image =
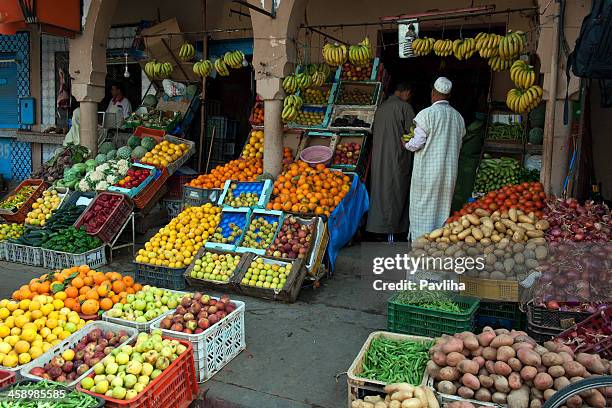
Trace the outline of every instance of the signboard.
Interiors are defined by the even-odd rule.
[[[419,26],[418,22],[414,19],[410,20],[406,20],[398,21],[398,28],[399,58],[408,58],[415,57],[412,48],[412,41],[418,37],[419,30]]]

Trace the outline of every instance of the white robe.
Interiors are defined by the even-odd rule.
[[[458,160],[463,137],[466,133],[464,121],[460,113],[450,106],[447,101],[439,101],[418,113],[414,120],[415,124],[427,133],[427,139],[424,147],[415,153],[411,182],[410,199],[410,231],[409,238],[414,240],[422,235],[442,226],[449,216],[457,174]]]

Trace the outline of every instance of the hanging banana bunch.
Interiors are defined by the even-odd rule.
[[[487,62],[493,72],[498,72],[509,69],[512,63],[512,61],[504,59],[503,59],[499,56],[495,56],[488,59]]]
[[[334,44],[326,43],[323,48],[322,53],[324,60],[328,65],[333,66],[339,66],[343,64],[347,61],[348,56],[348,52],[347,47],[343,44],[334,43]]]
[[[513,111],[520,114],[525,114],[531,111],[541,103],[543,91],[541,87],[537,85],[533,85],[526,89],[519,89],[513,88],[507,93],[506,102],[507,106]]]
[[[325,81],[327,77],[323,72],[319,71],[315,71],[312,75],[311,78],[312,82],[312,86],[320,87],[320,86],[324,85]]]
[[[281,116],[284,123],[290,122],[296,119],[302,106],[303,102],[299,96],[292,94],[284,98],[283,105],[283,110]]]
[[[451,55],[451,54],[453,50],[453,41],[449,39],[443,40],[445,39],[439,39],[434,43],[433,48],[434,52],[437,56],[444,57]]]
[[[173,71],[173,66],[168,62],[161,63],[153,60],[146,63],[144,68],[145,72],[150,79],[164,79],[170,77]]]
[[[229,67],[233,69],[239,69],[243,67],[243,63],[245,56],[242,51],[236,50],[238,51],[229,51],[224,54],[223,59],[224,63]]]
[[[191,60],[195,55],[195,49],[193,45],[188,42],[186,42],[181,45],[179,52],[179,57],[182,61],[187,62]]]
[[[505,36],[501,38],[499,45],[499,56],[504,59],[509,60],[513,60],[517,58],[523,51],[525,47],[524,38],[524,33],[520,31],[509,31]]]
[[[520,60],[515,60],[510,69],[510,78],[518,88],[524,89],[528,89],[534,84],[535,80],[535,72],[532,66],[528,65],[525,61],[519,59]]]
[[[459,60],[466,60],[470,58],[474,54],[476,50],[475,45],[475,40],[472,38],[466,38],[464,39],[457,39],[453,41],[453,53],[455,57]]]
[[[194,63],[194,64],[192,69],[195,75],[202,78],[207,77],[211,74],[213,69],[213,65],[211,61],[209,60],[201,60]]]
[[[294,75],[290,75],[286,77],[285,77],[282,84],[283,90],[288,94],[293,94],[297,92],[298,90],[298,83],[295,76]]]
[[[368,37],[365,37],[363,41],[362,41],[356,45],[351,45],[349,48],[349,61],[354,65],[359,66],[363,66],[369,63],[372,59],[372,52],[370,47],[370,43]]]
[[[296,82],[297,80],[297,85],[300,90],[304,90],[308,88],[312,85],[312,81],[311,76],[304,72],[295,76]]]
[[[412,43],[412,47],[413,51],[416,56],[425,56],[429,54],[433,49],[434,44],[436,40],[434,38],[424,37],[415,39]]]
[[[322,63],[317,65],[317,71],[322,73],[325,76],[326,80],[329,76],[331,72],[330,66],[329,65],[325,63]]]
[[[227,76],[229,75],[229,71],[227,66],[223,58],[218,58],[214,63],[214,67],[217,72],[220,76]]]
[[[500,35],[491,33],[481,33],[476,34],[475,40],[476,42],[475,47],[479,54],[483,58],[489,58],[494,57],[499,55],[499,44],[502,38]]]

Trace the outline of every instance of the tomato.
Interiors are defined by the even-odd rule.
[[[497,204],[493,203],[490,203],[488,208],[491,210],[493,210],[493,211],[497,209],[498,208]]]
[[[532,194],[528,192],[523,195],[523,198],[528,201],[532,199]]]
[[[543,214],[544,215],[542,211],[536,211],[535,213],[536,217],[540,219],[541,218],[543,218]]]
[[[544,192],[540,192],[539,195],[540,198],[542,199],[546,199],[546,194]]]
[[[544,203],[542,201],[539,201],[535,202],[535,204],[536,208],[541,209],[544,207]]]

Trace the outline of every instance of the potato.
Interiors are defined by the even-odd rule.
[[[448,354],[452,352],[459,352],[459,353],[463,351],[463,342],[459,339],[452,337],[448,337],[446,343],[442,345],[442,351],[446,354]]]
[[[399,401],[390,401],[388,404],[388,408],[401,408],[401,402]]]
[[[498,392],[494,392],[492,396],[491,401],[495,403],[505,405],[506,403],[507,395],[506,393]]]
[[[440,371],[441,367],[434,362],[435,361],[429,360],[426,367],[426,371],[429,375],[435,379],[439,379]]]
[[[446,355],[446,364],[447,366],[456,367],[459,363],[460,362],[465,359],[465,357],[462,353],[458,352],[452,352]]]
[[[465,373],[461,378],[461,383],[467,387],[473,390],[476,390],[480,388],[480,383],[478,379],[475,375],[469,373]]]
[[[565,377],[559,377],[554,379],[553,386],[555,390],[559,390],[571,384],[571,382]]]
[[[553,378],[547,373],[538,373],[534,379],[534,387],[540,390],[543,391],[552,387],[553,385]]]
[[[439,373],[439,376],[441,380],[454,381],[459,379],[461,375],[459,371],[454,367],[447,367],[449,366],[441,368],[441,369]]]
[[[477,356],[473,358],[472,361],[477,363],[479,367],[479,370],[483,368],[485,364],[485,360],[484,358],[480,356]]]
[[[489,373],[494,374],[495,374],[495,362],[491,360],[487,360],[485,363],[485,368]]]
[[[522,385],[520,374],[516,372],[511,372],[508,378],[508,382],[511,389],[519,389]]]
[[[519,359],[515,357],[511,357],[507,362],[507,364],[511,367],[513,371],[518,372],[520,372],[523,366]]]
[[[514,349],[512,347],[508,346],[502,346],[497,349],[496,359],[499,361],[507,362],[509,359],[515,357],[516,353]]]
[[[542,364],[546,366],[546,367],[557,366],[561,365],[564,362],[562,357],[558,354],[553,352],[547,352],[541,356]]]
[[[496,336],[494,332],[495,331],[483,331],[482,333],[477,336],[479,342],[481,346],[485,347],[489,346],[491,342]]]
[[[536,368],[532,366],[525,366],[521,369],[520,373],[521,377],[524,381],[529,381],[534,379],[538,373],[537,368]]]
[[[483,388],[482,388],[477,391],[476,392],[474,398],[479,401],[490,402],[491,400],[491,394],[487,389]]]
[[[534,346],[533,350],[541,356],[547,352],[548,352],[548,349],[542,346],[538,345],[537,345],[535,346]]]
[[[595,408],[604,408],[606,405],[606,399],[602,394],[602,393],[597,390],[593,389],[591,394],[590,396],[586,398],[586,402],[591,406]]]
[[[508,407],[517,408],[529,408],[529,389],[527,386],[523,386],[519,389],[513,390],[508,394],[507,399]]]
[[[492,347],[485,347],[483,350],[482,356],[487,360],[496,360],[497,354],[497,349],[496,349]]]
[[[454,384],[450,381],[445,380],[438,383],[437,388],[438,392],[445,394],[454,395],[456,395],[457,389]]]
[[[573,397],[568,398],[565,404],[568,408],[581,408],[582,406],[582,402],[583,402],[581,397],[577,395],[571,396]]]
[[[471,389],[465,386],[461,386],[457,391],[457,395],[465,399],[472,399],[474,396],[474,390]]]
[[[560,365],[557,365],[549,367],[547,372],[552,376],[550,377],[556,378],[561,377],[565,375],[565,371],[563,367]]]
[[[480,370],[480,366],[478,362],[470,360],[465,359],[465,360],[460,361],[457,366],[457,367],[461,373],[466,374],[464,373],[469,373],[475,375],[477,375],[479,370]]]
[[[439,228],[434,230],[430,233],[429,234],[429,239],[435,239],[441,237],[443,233],[443,229],[441,228]]]
[[[529,408],[540,408],[544,405],[543,404],[542,400],[538,399],[533,399],[530,401]]]
[[[495,390],[500,392],[507,393],[511,390],[509,386],[507,378],[503,376],[499,375],[492,375],[491,377],[493,378],[494,382],[494,386]]]
[[[384,401],[382,397],[378,395],[374,396],[366,396],[362,399],[366,402],[376,403],[382,401]]]
[[[482,387],[489,388],[493,386],[494,382],[492,378],[486,375],[480,375],[479,374],[478,379]]]
[[[467,214],[466,217],[470,222],[473,225],[481,225],[480,218],[473,214]]]
[[[456,401],[446,405],[445,408],[475,408],[475,407],[472,403],[465,401]]]
[[[508,329],[502,328],[498,328],[494,330],[497,335],[506,334],[508,334],[509,336],[510,331]]]
[[[507,334],[503,333],[504,334],[500,334],[493,339],[490,345],[491,347],[498,348],[502,346],[510,346],[512,345],[514,341],[512,337]]]
[[[583,365],[576,361],[569,361],[571,362],[566,362],[561,365],[564,369],[568,377],[574,377],[579,376],[584,377],[585,372],[585,368]]]
[[[510,208],[508,211],[508,216],[511,221],[516,222],[518,219],[517,209],[513,208]]]
[[[583,365],[590,373],[595,374],[604,374],[606,371],[605,367],[601,361],[600,357],[598,355],[583,353],[578,353],[575,357],[576,361]]]
[[[376,402],[374,405],[374,408],[387,408],[388,406],[385,402],[381,401],[380,402]],[[401,408],[401,404],[400,407]]]
[[[470,333],[470,334],[465,336],[463,339],[464,348],[469,350],[472,351],[477,350],[480,346],[479,342],[476,336]]]
[[[472,232],[471,230],[472,235],[475,239],[479,241],[484,238],[484,235],[480,228],[476,227],[472,227]]]
[[[517,351],[517,357],[521,362],[523,364],[527,366],[534,366],[536,367],[541,365],[541,359],[540,355],[533,351],[524,348]]]
[[[384,392],[388,394],[391,394],[395,392],[401,391],[408,392],[414,392],[415,386],[412,385],[407,383],[393,383],[386,385],[384,388]]]
[[[549,223],[547,220],[541,219],[543,220],[538,220],[535,225],[536,229],[541,230],[547,230],[549,227]]]
[[[413,392],[407,391],[395,391],[391,396],[391,400],[395,400],[402,401],[413,397]]]
[[[436,364],[441,367],[446,365],[446,354],[440,351],[436,351],[431,355],[431,360]]]
[[[544,400],[547,400],[551,398],[556,392],[556,390],[552,389],[546,389],[548,390],[544,390],[543,394],[544,396]]]
[[[425,408],[440,408],[438,401],[432,389],[428,387],[423,387],[423,390],[426,398],[427,404],[426,402]]]
[[[517,351],[522,348],[525,348],[529,350],[533,350],[534,349],[534,345],[528,342],[515,342],[512,346],[515,351]]]
[[[506,363],[502,361],[499,361],[495,362],[495,373],[500,375],[507,376],[512,372],[512,370],[510,366]]]
[[[471,351],[471,355],[474,357],[478,357],[482,356],[482,353],[484,348],[481,346],[480,346],[476,349]]]
[[[403,401],[401,405],[401,408],[421,408],[421,401],[417,398],[412,398],[404,400]]]
[[[543,399],[543,392],[533,387],[531,387],[530,390],[530,397],[533,399]]]

